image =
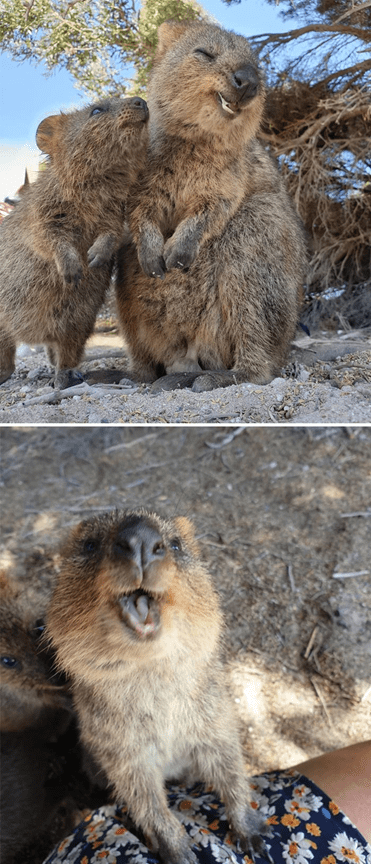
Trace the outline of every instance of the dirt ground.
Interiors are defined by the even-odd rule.
[[[115,507],[144,505],[164,515],[181,513],[194,519],[203,557],[212,571],[225,615],[225,656],[229,667],[232,695],[239,713],[247,766],[251,772],[286,766],[333,748],[371,737],[371,600],[370,535],[371,427],[258,428],[228,427],[126,427],[66,428],[4,427],[0,428],[2,515],[0,533],[4,561],[27,577],[23,562],[32,549],[54,548],[65,530],[88,514]]]
[[[279,423],[319,424],[328,423],[366,423],[371,421],[371,334],[369,330],[320,332],[309,337],[303,334],[296,339],[286,368],[270,384],[263,386],[248,383],[221,388],[208,392],[195,392],[191,389],[160,391],[157,386],[133,385],[125,376],[128,364],[122,340],[117,331],[103,332],[99,323],[99,328],[88,343],[85,359],[80,368],[85,378],[84,383],[62,391],[53,390],[53,372],[47,367],[43,348],[34,349],[24,345],[18,349],[16,372],[0,388],[0,423],[97,424],[106,423],[193,423]]]

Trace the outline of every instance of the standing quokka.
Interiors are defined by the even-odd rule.
[[[59,674],[54,664],[54,653],[43,643],[44,617],[50,594],[46,591],[37,591],[32,584],[28,589],[9,576],[5,571],[0,571],[0,732],[19,733],[29,728],[44,728],[46,738],[49,733],[52,737],[65,727],[70,718],[71,704],[65,677]]]
[[[125,237],[124,227],[125,205],[129,187],[135,182],[145,148],[148,111],[145,101],[139,98],[102,100],[81,110],[48,117],[41,122],[36,132],[36,141],[39,148],[50,157],[49,163],[40,173],[36,182],[25,189],[15,209],[0,224],[0,383],[8,379],[15,369],[16,342],[45,343],[50,361],[57,368],[56,384],[62,387],[74,382],[77,377],[72,371],[81,361],[86,340],[92,332],[96,317],[110,280],[112,255]]]
[[[163,22],[158,31],[158,46],[148,89],[149,125],[149,148],[144,176],[129,205],[129,223],[136,245],[123,248],[117,274],[117,297],[122,329],[130,351],[132,373],[141,380],[153,381],[160,375],[183,372],[186,386],[198,377],[192,389],[205,389],[243,381],[266,383],[281,369],[296,328],[306,254],[301,226],[274,162],[256,138],[264,106],[264,82],[246,38],[204,22]],[[164,386],[182,385],[180,375],[164,381]],[[201,370],[219,370],[219,374],[203,374]]]
[[[249,804],[249,784],[244,772],[242,753],[219,655],[222,616],[210,576],[200,560],[192,526],[186,517],[165,520],[143,509],[136,511],[115,511],[81,522],[71,533],[61,551],[61,571],[48,613],[47,629],[61,666],[70,676],[83,742],[105,772],[118,801],[126,801],[130,815],[165,864],[187,864],[196,860],[184,829],[166,805],[165,781],[186,775],[210,783],[224,800],[229,821],[244,850],[264,847],[259,835],[263,822]]]

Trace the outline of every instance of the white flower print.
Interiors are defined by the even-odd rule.
[[[138,842],[136,837],[127,830],[123,825],[116,821],[109,827],[109,828],[104,838],[105,845],[115,845],[116,848],[125,846],[130,842]]]
[[[363,853],[363,849],[357,840],[348,836],[345,832],[343,832],[336,835],[333,840],[329,841],[329,847],[334,853],[337,859],[344,862],[348,862],[352,864],[365,864],[365,857]]]
[[[307,839],[306,839],[303,832],[298,832],[291,835],[287,844],[282,844],[283,850],[282,854],[288,864],[308,864],[308,859],[313,859],[313,854],[310,848],[311,842]]]
[[[68,864],[74,864],[80,857],[83,846],[84,844],[80,843],[68,853],[68,858],[66,858],[66,854],[68,847],[69,843],[74,839],[74,834],[66,839],[63,843],[63,850],[60,843],[59,846],[60,851],[57,856],[46,860],[43,864],[47,864],[48,860],[52,860],[53,864],[58,864],[58,862],[63,862],[63,864],[68,860]]]
[[[309,788],[302,784],[294,787],[293,792],[293,797],[286,801],[284,805],[287,812],[293,814],[304,821],[307,821],[311,816],[311,811],[318,812],[323,803],[321,798],[313,794]]]
[[[103,847],[96,852],[91,859],[91,864],[116,864],[117,857],[120,856],[120,850],[116,849],[109,849]]]

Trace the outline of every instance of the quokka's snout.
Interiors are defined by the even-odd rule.
[[[158,631],[161,623],[161,612],[159,603],[163,595],[162,572],[162,566],[169,555],[163,535],[159,529],[148,516],[134,516],[128,517],[118,524],[111,548],[111,557],[114,564],[125,567],[125,587],[128,591],[128,581],[132,579],[132,586],[134,590],[119,597],[119,607],[123,623],[132,630],[140,638],[150,637]]]

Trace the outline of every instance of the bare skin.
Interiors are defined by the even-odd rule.
[[[371,739],[340,749],[332,751],[298,764],[293,767],[317,784],[338,805],[364,836],[367,842],[371,844]]]

